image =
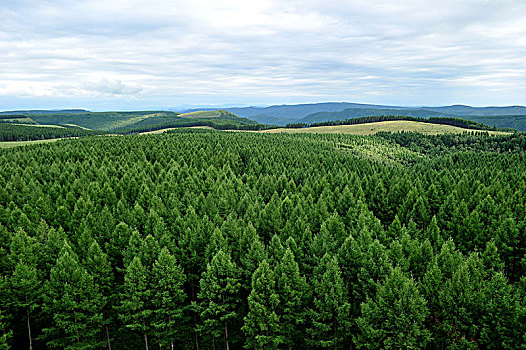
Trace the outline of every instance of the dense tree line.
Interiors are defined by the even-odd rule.
[[[129,127],[117,128],[115,132],[123,134],[131,134],[159,130],[169,128],[207,127],[210,127],[217,130],[248,130],[255,131],[273,128],[276,127],[263,124],[255,123],[256,122],[247,123],[242,119],[238,118],[239,120],[222,119],[212,118],[181,118],[179,119],[171,118],[172,120],[161,121],[157,120],[145,120],[149,122],[144,124],[140,123],[140,125],[135,124]]]
[[[157,347],[164,349],[321,349],[368,348],[488,349],[523,348],[526,341],[526,235],[526,154],[523,147],[508,153],[493,145],[512,141],[486,135],[456,135],[458,144],[478,140],[479,148],[445,148],[446,142],[424,135],[381,136],[253,134],[198,131],[179,131],[162,135],[84,138],[55,144],[0,150],[0,348],[48,349],[139,349]],[[419,139],[422,146],[402,152],[402,138]],[[368,158],[369,149],[394,152],[391,157]],[[524,144],[525,136],[515,135],[514,143]]]
[[[462,135],[452,134],[448,134],[430,135],[422,138],[421,134],[413,132],[400,132],[396,133],[384,132],[380,132],[376,135],[403,147],[421,153],[428,153],[437,154],[452,153],[462,151],[489,151],[501,153],[508,152],[521,153],[526,151],[526,137],[521,133],[497,135],[490,137],[487,133],[475,132],[466,133]]]
[[[0,141],[19,141],[40,140],[58,138],[76,137],[103,134],[103,132],[72,127],[48,127],[24,125],[18,125],[5,123],[0,126]]]
[[[338,120],[310,123],[311,124],[303,123],[290,123],[285,126],[288,128],[302,128],[320,126],[350,125],[354,125],[386,121],[397,121],[401,120],[408,121],[424,122],[428,123],[444,125],[450,125],[468,129],[485,130],[497,130],[497,127],[490,127],[481,123],[464,119],[451,117],[432,117],[428,118],[407,116],[385,115],[379,116],[372,116],[352,118],[344,120]]]

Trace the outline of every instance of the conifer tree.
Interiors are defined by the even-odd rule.
[[[350,313],[350,304],[344,286],[337,260],[326,253],[320,262],[320,266],[313,277],[313,305],[308,309],[309,323],[306,329],[307,337],[307,344],[313,347],[322,348],[341,348],[346,340],[350,338],[349,330],[351,326]]]
[[[128,266],[125,275],[123,292],[121,297],[120,316],[127,328],[140,333],[144,336],[145,346],[146,350],[149,350],[149,343],[148,336],[151,332],[150,324],[153,311],[150,304],[151,294],[151,290],[148,284],[148,279],[147,272],[139,257],[134,257]]]
[[[0,350],[6,350],[10,349],[10,347],[8,343],[8,341],[12,334],[12,331],[6,329],[6,325],[4,322],[4,316],[2,312],[2,309],[0,309]]]
[[[278,307],[280,300],[279,296],[276,290],[276,280],[274,274],[267,261],[263,260],[254,274],[252,280],[252,290],[248,298],[249,308],[248,314],[245,318],[245,322],[242,328],[246,336],[246,347],[252,349],[278,349],[283,340],[283,336],[280,335],[280,318],[278,314]]]
[[[513,292],[513,288],[502,273],[498,272],[493,274],[491,278],[484,287],[483,294],[483,303],[484,311],[481,320],[480,341],[481,345],[489,349],[510,349],[519,348],[524,345],[521,335],[526,335],[526,325],[517,318],[519,314],[519,304]]]
[[[9,350],[10,347],[8,342],[12,335],[12,330],[8,328],[8,324],[6,322],[6,317],[4,313],[4,305],[0,305],[0,350]],[[3,300],[7,300],[7,296],[3,293],[7,293],[8,287],[6,279],[0,274],[0,296]]]
[[[301,344],[302,334],[302,328],[306,321],[305,304],[304,306],[307,290],[307,286],[305,278],[300,274],[298,265],[290,248],[287,248],[280,264],[279,273],[277,277],[277,288],[280,299],[279,310],[279,315],[282,321],[281,330],[285,346],[291,349]]]
[[[100,296],[93,283],[93,278],[80,263],[66,241],[55,266],[51,270],[44,298],[44,310],[52,319],[52,323],[43,330],[49,347],[65,349],[90,349],[101,345],[102,314]]]
[[[180,323],[183,313],[183,303],[185,299],[185,294],[182,288],[185,280],[185,276],[182,269],[178,264],[174,257],[165,246],[161,251],[153,266],[152,273],[152,278],[153,282],[152,289],[152,296],[154,311],[154,320],[153,324],[155,332],[160,340],[160,347],[169,346],[173,350],[175,341],[180,328]]]
[[[362,316],[358,318],[357,322],[361,332],[354,338],[359,348],[374,349],[399,349],[404,348],[413,349],[424,348],[430,339],[430,332],[423,327],[423,323],[429,312],[427,308],[425,299],[420,295],[416,283],[411,279],[405,276],[398,266],[392,270],[390,275],[383,284],[378,287],[375,299],[369,298],[362,305]]]
[[[35,265],[30,263],[26,263],[21,259],[16,266],[10,280],[12,295],[12,303],[15,308],[20,308],[24,310],[25,317],[27,318],[27,328],[29,344],[29,349],[33,350],[33,341],[34,335],[32,331],[31,325],[33,321],[33,313],[38,308],[41,303],[41,280]]]
[[[202,301],[201,306],[202,310],[201,314],[204,324],[204,328],[212,335],[215,344],[215,339],[223,338],[225,349],[229,350],[229,327],[234,321],[240,317],[238,313],[238,307],[239,301],[237,296],[240,286],[237,267],[232,261],[228,254],[220,250],[208,265],[206,270],[202,275],[200,282],[200,288],[199,297]]]
[[[101,295],[100,299],[100,305],[103,315],[102,314],[103,320],[100,326],[104,327],[104,333],[108,349],[111,350],[111,341],[109,327],[113,320],[113,311],[111,305],[116,302],[117,296],[114,291],[113,278],[113,274],[107,255],[103,252],[98,243],[94,239],[88,250],[85,265],[86,269],[90,272],[94,282],[95,287]]]

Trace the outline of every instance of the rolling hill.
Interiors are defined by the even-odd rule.
[[[340,134],[365,135],[372,135],[381,132],[416,132],[428,135],[448,134],[449,133],[458,134],[466,132],[487,132],[492,135],[509,134],[508,132],[473,130],[450,125],[434,124],[423,122],[403,120],[397,120],[395,121],[386,121],[366,123],[362,124],[350,125],[319,126],[304,128],[283,128],[264,130],[263,133],[317,133]]]
[[[399,110],[390,109],[352,108],[337,112],[320,112],[311,114],[297,121],[299,123],[304,123],[309,124],[330,121],[371,116],[388,115],[400,115],[414,117],[421,117],[425,118],[436,117],[448,117],[451,115],[446,115],[442,113],[432,111],[412,109],[397,109]]]
[[[18,111],[13,114],[6,114],[0,115],[0,123],[13,124],[30,124],[38,126],[72,127],[114,133],[129,133],[155,130],[172,127],[203,126],[207,126],[219,129],[258,129],[263,127],[255,121],[239,117],[232,113],[224,110],[214,110],[212,111],[200,111],[181,114],[169,111],[143,111],[121,112],[84,112],[66,113],[62,111],[45,113],[41,111]]]
[[[503,128],[512,128],[522,131],[526,131],[526,107],[522,106],[494,107],[474,107],[462,105],[458,105],[435,107],[408,107],[366,104],[328,102],[330,103],[299,104],[295,105],[278,105],[266,107],[251,107],[227,108],[227,110],[237,115],[251,119],[261,123],[285,126],[286,124],[303,122],[309,124],[315,122],[329,121],[368,116],[390,115],[419,117],[426,118],[434,117],[451,118],[461,118]]]

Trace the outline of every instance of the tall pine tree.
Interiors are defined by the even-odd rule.
[[[254,274],[252,280],[252,290],[248,298],[249,308],[248,314],[245,318],[245,323],[242,328],[246,336],[246,347],[252,349],[278,349],[280,344],[283,342],[283,338],[280,334],[280,319],[277,313],[280,300],[276,288],[276,280],[273,271],[266,260],[263,260]]]

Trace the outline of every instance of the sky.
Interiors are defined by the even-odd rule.
[[[397,1],[363,0],[336,1],[240,0],[0,0],[0,110],[68,108],[84,108],[92,110],[110,110],[155,109],[210,105],[219,106],[288,104],[339,101],[409,106],[464,104],[480,106],[526,105],[526,1],[490,0],[401,0]]]

